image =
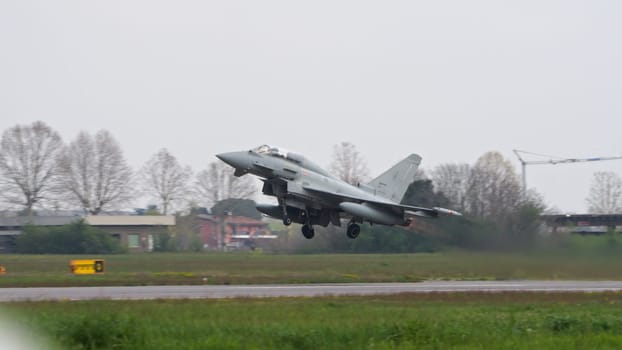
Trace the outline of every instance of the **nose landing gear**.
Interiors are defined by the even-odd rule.
[[[285,215],[284,217],[283,215],[283,223],[286,227],[287,226],[291,225],[292,221],[289,217]]]
[[[292,221],[292,220],[289,216],[287,210],[287,206],[285,201],[283,200],[279,200],[279,205],[281,206],[282,210],[282,221],[285,226],[287,226],[291,225]]]
[[[310,218],[308,210],[303,210],[301,213],[301,218],[304,223],[305,221],[305,224],[303,225],[301,230],[304,237],[308,239],[310,239],[314,237],[315,232],[313,227],[310,222]]]

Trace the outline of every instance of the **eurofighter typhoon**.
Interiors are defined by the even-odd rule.
[[[369,183],[353,185],[347,183],[318,166],[301,155],[266,145],[251,150],[218,154],[218,158],[235,168],[235,177],[250,174],[258,176],[264,182],[262,191],[265,195],[277,197],[278,205],[256,204],[257,210],[271,217],[281,219],[287,227],[293,222],[302,224],[302,235],[310,240],[314,235],[314,224],[326,227],[329,223],[340,227],[342,218],[349,219],[346,232],[348,237],[354,239],[360,234],[360,223],[367,222],[374,224],[408,226],[413,216],[434,217],[441,215],[462,215],[455,211],[439,207],[427,208],[400,204],[408,187],[414,180],[416,171],[421,161],[421,157],[415,153],[410,155]]]

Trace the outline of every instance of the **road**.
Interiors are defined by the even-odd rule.
[[[372,283],[281,285],[214,285],[192,286],[146,286],[124,287],[62,287],[40,288],[0,288],[0,302],[22,301],[31,300],[87,300],[100,299],[123,300],[224,298],[246,297],[250,298],[271,297],[309,297],[331,295],[371,295],[405,293],[458,292],[501,292],[505,291],[542,292],[581,292],[622,291],[622,281],[427,281],[416,283]]]

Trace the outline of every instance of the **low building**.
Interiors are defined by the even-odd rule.
[[[559,215],[542,215],[541,218],[545,223],[550,233],[567,233],[590,234],[603,234],[610,231],[615,232],[622,232],[622,214],[563,214]]]
[[[0,218],[0,253],[14,251],[16,238],[22,231],[23,227],[27,225],[44,226],[60,226],[69,224],[77,220],[84,219],[86,223],[109,233],[120,241],[122,247],[126,247],[131,252],[144,252],[153,250],[154,241],[154,237],[157,233],[168,230],[175,226],[175,216],[140,216],[120,215],[108,216],[102,215],[100,216],[37,216],[29,217],[25,216],[15,217],[6,217]]]
[[[127,248],[131,252],[146,252],[153,251],[154,245],[154,236],[158,233],[165,232],[175,226],[175,216],[153,216],[149,215],[141,216],[101,216],[89,216],[85,217],[85,221],[89,224],[110,233],[114,237],[120,240],[121,246]]]

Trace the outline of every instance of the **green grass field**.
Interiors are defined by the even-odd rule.
[[[517,293],[440,293],[368,297],[196,300],[54,302],[11,303],[0,306],[2,312],[23,326],[32,329],[58,343],[58,348],[69,349],[99,348],[108,349],[448,349],[619,349],[622,345],[622,293],[577,294]]]
[[[493,253],[448,251],[439,253],[398,254],[277,255],[245,253],[157,253],[102,256],[106,259],[106,274],[94,276],[74,276],[69,273],[68,260],[85,257],[57,255],[1,255],[0,263],[8,269],[7,275],[0,276],[0,287],[38,286],[107,285],[208,284],[306,283],[351,282],[403,282],[433,279],[472,280],[548,279],[622,280],[622,260],[615,255],[596,255]]]

